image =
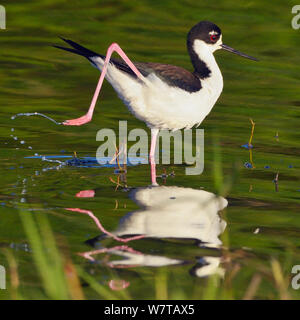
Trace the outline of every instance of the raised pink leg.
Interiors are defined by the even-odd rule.
[[[130,241],[141,239],[146,237],[143,235],[136,236],[124,239],[116,236],[105,229],[102,225],[99,220],[91,211],[78,208],[65,208],[65,209],[70,211],[82,213],[86,214],[92,218],[96,224],[97,226],[101,231],[102,232],[111,237],[117,241],[121,242],[126,243]]]
[[[129,247],[126,245],[120,245],[122,246],[117,246],[110,248],[104,248],[90,251],[79,253],[77,254],[89,260],[94,261],[96,260],[91,256],[98,254],[103,253],[108,253],[112,251],[118,251],[116,250],[126,251],[133,254],[142,255],[142,253],[133,249],[134,248]]]
[[[153,186],[158,186],[158,185],[156,181],[156,172],[155,153],[157,137],[159,132],[159,129],[151,129],[151,139],[150,156],[149,154],[151,169],[151,181]]]
[[[94,255],[102,253],[105,253],[116,250],[125,250],[129,247],[127,246],[124,245],[120,246],[116,246],[112,248],[106,248],[90,251],[83,252],[77,254],[91,261],[95,261],[95,259],[91,256]]]
[[[117,52],[126,63],[137,76],[141,79],[143,78],[142,74],[139,71],[130,60],[124,52],[117,43],[112,43],[114,44],[111,44],[107,51],[107,52],[103,68],[92,100],[88,112],[83,116],[79,118],[70,120],[67,120],[62,123],[65,125],[76,125],[78,126],[86,123],[90,121],[91,121],[96,103],[98,97],[105,77],[107,70],[108,64],[110,60],[111,56],[114,51]]]

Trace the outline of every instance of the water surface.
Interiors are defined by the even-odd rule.
[[[227,297],[243,298],[254,275],[258,274],[263,278],[254,297],[268,299],[280,297],[271,268],[272,258],[279,262],[285,277],[289,277],[293,265],[300,263],[299,239],[300,221],[299,104],[299,32],[292,29],[290,23],[292,2],[256,1],[237,3],[233,1],[210,2],[180,1],[117,1],[49,1],[7,1],[7,30],[1,30],[0,87],[0,142],[1,146],[0,189],[0,245],[12,252],[18,262],[21,287],[25,296],[32,299],[42,297],[41,282],[33,265],[31,248],[23,230],[18,209],[25,208],[34,214],[47,216],[58,239],[68,246],[73,261],[81,266],[103,285],[114,288],[114,280],[133,298],[147,299],[157,297],[158,280],[167,276],[168,298],[201,298],[205,296],[210,275],[219,274],[218,290],[229,288]],[[118,42],[132,60],[170,63],[191,69],[185,46],[186,33],[193,24],[204,19],[217,23],[223,29],[223,42],[260,59],[259,64],[224,52],[215,53],[224,77],[224,90],[216,106],[201,126],[205,131],[205,170],[200,176],[186,176],[184,166],[158,165],[157,174],[176,173],[164,179],[157,178],[162,189],[150,189],[150,169],[148,165],[129,166],[126,177],[120,176],[121,186],[116,188],[118,173],[114,167],[59,166],[58,162],[50,163],[35,156],[52,156],[61,161],[72,158],[75,151],[78,157],[94,157],[99,144],[96,140],[96,132],[103,127],[118,130],[119,120],[128,120],[128,130],[147,127],[130,114],[109,85],[105,83],[92,122],[81,127],[62,127],[41,118],[26,117],[11,120],[11,116],[20,112],[42,112],[60,121],[81,116],[87,110],[99,74],[85,59],[52,48],[49,44],[60,43],[58,36],[70,38],[96,51],[104,52],[111,42]],[[124,244],[102,234],[88,214],[64,208],[80,209],[90,212],[100,220],[105,229],[119,236],[134,236],[143,233],[146,238],[128,242],[125,250],[114,249],[87,257],[81,254],[94,250],[113,248]],[[253,141],[252,164],[249,150],[240,147],[248,142],[251,129],[250,117],[256,124]],[[162,190],[154,207],[145,200],[152,197],[149,193]],[[222,195],[224,203],[219,206],[216,199],[205,202],[205,195]],[[98,298],[90,287],[84,288],[87,298]],[[7,290],[0,292],[0,297],[9,298],[11,293]],[[8,266],[4,253],[0,252],[1,264]],[[289,287],[291,297],[298,298],[300,294]],[[144,192],[142,200],[137,196]]]

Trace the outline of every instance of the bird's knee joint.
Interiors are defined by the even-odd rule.
[[[115,42],[113,42],[110,46],[110,48],[119,48],[119,45]]]

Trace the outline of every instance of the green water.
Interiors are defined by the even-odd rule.
[[[201,257],[219,257],[224,276],[219,282],[217,290],[228,288],[228,297],[243,298],[254,274],[262,278],[254,297],[261,299],[281,298],[272,273],[271,260],[276,259],[280,264],[287,283],[290,297],[298,299],[300,294],[289,285],[292,266],[300,263],[300,218],[299,213],[300,197],[299,126],[300,86],[299,41],[300,32],[291,28],[291,9],[296,1],[175,1],[91,1],[67,1],[59,0],[25,1],[2,1],[7,13],[7,30],[0,30],[1,51],[0,64],[0,143],[1,147],[0,222],[0,246],[13,254],[18,264],[21,291],[25,297],[32,299],[43,297],[40,279],[33,265],[31,254],[17,208],[34,209],[34,214],[47,215],[53,230],[63,244],[67,246],[74,263],[80,265],[100,283],[108,287],[109,280],[120,279],[130,283],[125,291],[133,298],[147,299],[157,297],[160,280],[167,276],[168,298],[200,298],[205,296],[209,278],[196,277],[191,270],[198,265]],[[130,247],[146,255],[185,261],[185,264],[158,266],[132,265],[126,268],[111,268],[106,262],[123,259],[116,254],[101,254],[95,257],[98,263],[92,263],[76,254],[94,249],[86,241],[102,235],[89,216],[63,208],[79,208],[91,211],[99,218],[107,230],[115,231],[122,216],[139,209],[138,204],[121,187],[117,190],[109,178],[118,179],[113,168],[87,168],[65,167],[58,170],[42,170],[56,165],[36,159],[24,159],[37,153],[43,155],[72,155],[75,150],[79,156],[94,156],[99,145],[96,139],[96,132],[103,127],[118,130],[118,120],[128,120],[128,130],[135,128],[147,129],[145,124],[135,119],[118,98],[109,84],[105,82],[92,122],[81,127],[61,127],[41,118],[26,118],[10,119],[12,115],[21,112],[42,112],[60,121],[83,115],[88,108],[99,74],[82,58],[52,48],[49,44],[62,44],[58,36],[69,38],[103,54],[111,42],[118,42],[132,60],[169,63],[191,69],[185,46],[186,34],[191,26],[201,20],[210,20],[222,27],[224,43],[260,59],[258,63],[224,52],[217,52],[216,57],[224,77],[224,91],[211,113],[201,125],[205,132],[205,169],[201,176],[185,176],[184,166],[157,165],[158,174],[175,172],[175,177],[168,177],[164,185],[206,190],[216,194],[221,193],[229,202],[228,207],[220,215],[227,225],[220,237],[223,243],[221,250],[201,248],[193,240],[177,238],[151,238],[130,242]],[[127,183],[129,187],[140,188],[150,185],[150,169],[147,164],[128,168]],[[243,165],[249,161],[249,151],[240,146],[248,142],[251,129],[249,117],[255,121],[253,160],[255,168],[249,169]],[[99,248],[108,248],[119,244],[115,241],[100,239],[92,244]],[[80,198],[74,197],[80,190],[96,190],[94,198]],[[88,286],[83,289],[87,298],[98,298]],[[0,263],[9,269],[4,251],[0,251]],[[0,297],[10,298],[10,290],[0,290]],[[278,172],[278,190],[273,181]],[[15,141],[11,135],[19,137]]]

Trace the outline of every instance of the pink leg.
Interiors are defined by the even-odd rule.
[[[111,233],[104,228],[98,219],[91,211],[77,208],[65,208],[66,210],[83,213],[86,214],[92,218],[100,230],[107,235],[118,241],[125,243],[129,242],[129,241],[141,239],[145,237],[144,235],[134,236],[135,237],[125,238],[127,239],[120,238]]]
[[[110,248],[106,248],[95,250],[79,253],[77,254],[89,260],[94,261],[96,260],[91,256],[94,255],[102,253],[108,253],[112,251],[118,251],[116,250],[126,251],[130,253],[141,255],[142,255],[142,253],[131,248],[126,245],[120,245],[122,246],[117,246]]]
[[[151,173],[151,181],[153,186],[158,186],[158,185],[156,181],[156,172],[155,153],[157,137],[159,132],[159,129],[151,129],[151,145],[149,159],[150,157]]]
[[[138,78],[142,79],[143,76],[126,55],[124,52],[117,43],[112,43],[114,44],[111,44],[107,51],[107,52],[103,68],[92,100],[91,104],[87,113],[83,116],[79,118],[70,120],[67,120],[62,123],[65,125],[81,125],[91,121],[96,103],[99,94],[106,74],[109,61],[113,52],[116,51],[127,64],[131,69],[138,77]]]
[[[94,261],[96,260],[91,256],[94,255],[102,253],[106,253],[115,250],[124,250],[128,248],[128,246],[127,246],[121,245],[123,246],[116,246],[112,248],[106,248],[90,251],[79,253],[77,254],[89,260]]]

